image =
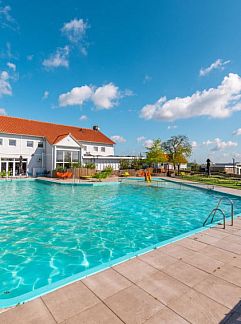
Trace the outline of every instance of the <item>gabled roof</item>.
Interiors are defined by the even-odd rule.
[[[54,144],[57,139],[59,141],[58,137],[63,136],[70,134],[78,141],[90,142],[106,144],[116,144],[111,139],[106,136],[100,131],[86,128],[56,124],[45,122],[30,120],[20,118],[5,116],[0,116],[0,133],[14,134],[23,135],[28,135],[32,136],[43,137],[47,139],[50,144]]]

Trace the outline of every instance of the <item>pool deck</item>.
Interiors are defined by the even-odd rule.
[[[154,324],[167,323],[173,324],[196,323],[201,324],[224,323],[241,323],[241,216],[235,219],[233,228],[228,225],[224,231],[219,225],[162,247],[112,267],[108,269],[66,286],[27,303],[7,310],[0,310],[0,323],[9,324],[42,324],[53,323],[70,324],[83,323],[87,324],[104,323],[110,324],[125,323],[131,324],[138,323]],[[241,195],[241,191],[218,187],[218,191]]]

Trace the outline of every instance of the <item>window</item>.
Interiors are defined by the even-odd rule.
[[[56,159],[57,162],[63,162],[63,151],[57,150],[57,154]]]
[[[64,168],[69,168],[73,162],[74,163],[79,162],[79,156],[80,158],[79,151],[73,151],[57,150],[56,155],[56,166],[60,166]]]
[[[79,152],[77,151],[73,151],[72,154],[72,162],[79,162]]]
[[[33,141],[27,141],[27,147],[33,147]]]
[[[86,151],[87,151],[87,146],[83,146],[83,150]]]
[[[10,139],[9,140],[9,146],[16,146],[16,140]]]
[[[105,152],[105,147],[101,147],[101,152]]]
[[[3,145],[3,140],[4,139],[0,138],[0,145]]]
[[[96,146],[94,146],[94,151],[98,152],[98,147]]]
[[[43,148],[43,142],[38,142],[38,148]]]

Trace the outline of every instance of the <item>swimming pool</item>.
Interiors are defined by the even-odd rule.
[[[209,213],[223,195],[215,192],[163,181],[164,186],[160,188],[127,184],[114,183],[110,185],[94,186],[63,186],[56,184],[49,184],[38,181],[20,180],[22,181],[0,181],[1,198],[0,203],[0,276],[1,280],[0,291],[0,307],[5,307],[26,301],[56,288],[113,264],[121,260],[128,259],[144,249],[150,249],[178,236],[202,227],[203,222]],[[232,196],[235,206],[235,213],[238,214],[241,209],[241,198]],[[226,210],[230,207],[227,203],[223,202]]]

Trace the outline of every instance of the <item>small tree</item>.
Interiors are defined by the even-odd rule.
[[[131,165],[129,160],[121,160],[120,163],[120,170],[125,170],[130,168],[130,164]]]
[[[188,137],[183,135],[178,135],[180,136],[173,136],[168,140],[161,145],[168,156],[168,161],[172,163],[174,168],[174,172],[176,169],[176,165],[178,168],[178,173],[179,175],[180,168],[180,164],[182,163],[186,163],[189,156],[191,155],[192,151],[192,146],[189,141]]]
[[[154,139],[152,146],[147,148],[146,158],[146,162],[152,166],[155,167],[159,164],[157,163],[162,163],[167,161],[167,157],[163,150],[162,146],[161,141],[160,139],[156,139],[155,141]]]

